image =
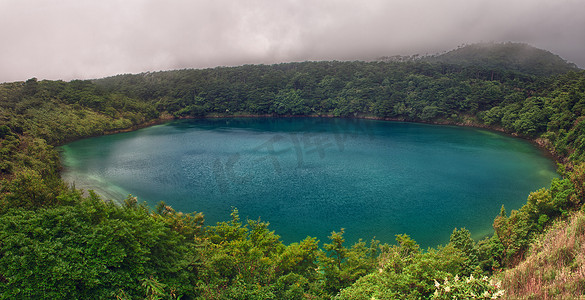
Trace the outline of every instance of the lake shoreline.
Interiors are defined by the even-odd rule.
[[[567,164],[567,158],[557,154],[548,140],[540,138],[534,138],[518,134],[518,133],[506,130],[502,127],[489,125],[480,123],[472,116],[465,116],[463,121],[457,122],[446,120],[425,121],[415,120],[409,120],[405,118],[397,118],[379,117],[368,115],[357,115],[348,117],[344,117],[327,114],[293,115],[257,114],[240,113],[228,114],[212,114],[200,117],[190,116],[175,117],[167,113],[162,113],[158,118],[145,121],[127,128],[105,131],[99,134],[78,137],[66,140],[55,146],[59,147],[78,140],[99,136],[130,132],[145,128],[178,120],[201,119],[240,118],[328,118],[351,119],[359,119],[414,123],[421,124],[453,126],[475,128],[482,129],[507,135],[511,137],[518,138],[528,141],[542,151],[545,156],[551,159],[558,164]]]
[[[482,129],[498,133],[504,134],[508,136],[525,140],[532,144],[542,151],[545,156],[551,159],[558,164],[563,164],[567,163],[567,159],[555,153],[553,148],[549,141],[538,137],[534,138],[518,134],[518,133],[506,130],[502,127],[489,125],[480,123],[471,116],[465,116],[463,121],[457,122],[445,120],[427,121],[421,121],[409,120],[405,118],[397,118],[379,117],[367,115],[357,115],[348,117],[344,117],[327,114],[295,115],[256,114],[250,114],[244,113],[240,114],[236,113],[234,114],[215,114],[198,117],[190,116],[175,117],[167,114],[153,120],[125,129],[104,132],[104,135],[129,132],[144,128],[178,120],[201,119],[241,118],[328,118],[351,119],[358,119],[375,120],[395,122],[404,122],[420,124],[440,125],[475,128]]]
[[[463,122],[456,122],[444,120],[431,121],[431,122],[409,120],[404,118],[390,118],[362,115],[358,115],[350,117],[343,117],[326,114],[298,115],[251,114],[244,113],[240,114],[216,114],[198,117],[189,116],[177,117],[167,114],[162,114],[156,119],[149,120],[144,122],[127,128],[115,130],[105,131],[101,134],[81,137],[69,140],[57,147],[59,147],[75,141],[87,138],[131,132],[145,128],[180,120],[194,120],[232,118],[328,118],[351,119],[378,120],[392,122],[401,122],[419,124],[438,125],[462,127],[474,128],[486,130],[497,133],[506,135],[510,137],[522,139],[529,142],[541,151],[544,156],[550,159],[557,164],[565,164],[567,159],[556,154],[548,141],[540,138],[532,138],[520,135],[516,133],[508,131],[501,127],[482,124],[476,121],[470,116],[466,117]],[[66,168],[61,161],[61,177]]]
[[[486,211],[497,213],[504,202],[507,207],[516,208],[523,204],[528,193],[551,184],[549,179],[542,181],[543,175],[556,176],[552,162],[526,141],[482,130],[460,128],[455,126],[437,126],[404,122],[371,121],[347,118],[221,118],[177,121],[118,136],[105,136],[65,146],[73,150],[64,152],[64,163],[79,162],[81,174],[74,171],[70,175],[80,175],[79,179],[69,177],[64,172],[64,178],[75,181],[78,188],[82,182],[92,184],[112,183],[116,191],[130,191],[151,207],[161,200],[171,204],[177,211],[197,211],[210,212],[210,224],[225,220],[229,206],[225,206],[219,212],[211,206],[232,205],[241,209],[242,215],[254,219],[261,216],[279,228],[284,228],[295,221],[279,224],[281,217],[290,216],[294,206],[288,207],[285,203],[296,203],[297,217],[311,215],[311,219],[329,219],[334,225],[318,234],[323,240],[332,228],[346,227],[345,223],[355,218],[355,212],[363,210],[375,221],[361,223],[379,223],[395,232],[415,232],[403,226],[411,226],[394,212],[407,206],[412,207],[439,207],[437,214],[455,210],[447,215],[457,215],[470,219],[451,224],[448,231],[454,226],[472,226],[475,239],[484,236],[493,223],[492,213],[482,213],[483,217],[489,215],[486,229],[475,224],[480,217],[471,218],[461,209],[472,207],[484,199]],[[531,171],[525,170],[527,176],[517,176],[504,181],[500,175],[511,176],[513,167],[526,160],[520,159],[505,162],[518,148],[539,158],[541,166]],[[269,141],[274,141],[275,136],[279,137],[275,150],[289,149],[288,154],[278,158],[278,171],[262,147]],[[502,197],[504,191],[509,189],[513,178],[520,178],[531,186],[514,196]],[[500,170],[492,175],[473,175],[483,157],[491,159],[488,170]],[[291,151],[295,136],[301,141],[301,167],[299,167],[299,154]],[[323,142],[323,147],[332,147],[326,154],[320,155],[312,141]],[[89,166],[98,166],[84,173],[83,157],[92,156]],[[427,193],[423,186],[432,187],[433,180],[453,178],[438,185]],[[431,245],[425,232],[417,234],[417,241]],[[391,242],[393,235],[376,231],[375,236]],[[465,187],[480,187],[468,195],[463,192],[454,192]],[[135,186],[127,185],[124,177],[141,179]],[[450,200],[459,199],[456,195],[464,195],[462,205],[450,205]],[[357,238],[366,236],[369,231],[356,231],[350,234]],[[484,145],[488,145],[489,156],[477,155]],[[499,182],[498,187],[478,192],[494,182]],[[96,180],[81,180],[83,174],[94,175]],[[300,184],[292,187],[278,187],[281,182]],[[288,234],[290,243],[304,238]],[[332,207],[328,211],[317,213],[317,207]],[[180,194],[184,187],[196,189],[186,194]],[[302,191],[298,197],[284,191]],[[238,162],[228,165],[236,152]],[[260,171],[248,173],[252,166],[258,166]],[[300,128],[306,128],[311,134],[305,137]],[[104,199],[123,199],[104,195],[98,190]],[[238,148],[241,139],[246,139],[244,148]],[[139,158],[132,150],[145,151]],[[114,158],[109,158],[118,153],[132,153]],[[256,193],[263,193],[262,201],[258,202]],[[346,207],[351,207],[354,213],[344,213]],[[440,169],[434,171],[426,171],[432,165]],[[449,239],[446,232],[439,245]],[[201,145],[205,145],[203,150],[192,150]],[[369,150],[354,150],[359,145]],[[341,149],[335,148],[336,143],[343,143]],[[157,157],[164,160],[155,163],[151,163]],[[416,223],[433,223],[428,219]],[[423,200],[414,200],[414,193]],[[259,207],[268,209],[255,213]],[[366,180],[368,174],[377,176]],[[112,141],[118,146],[109,148]],[[176,158],[170,154],[181,152]],[[188,204],[196,200],[199,205]],[[187,129],[195,131],[186,135]],[[342,173],[353,168],[354,172]],[[87,184],[83,189],[92,189]],[[476,212],[482,209],[470,209]]]

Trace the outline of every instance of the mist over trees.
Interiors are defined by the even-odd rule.
[[[116,76],[92,81],[36,81],[0,84],[0,299],[40,298],[201,299],[282,299],[461,298],[473,295],[503,296],[498,274],[501,270],[512,269],[530,254],[532,245],[557,221],[570,218],[574,211],[582,210],[585,197],[585,73],[541,51],[519,48],[536,53],[533,58],[507,68],[509,57],[524,57],[504,46],[499,51],[484,51],[485,64],[467,62],[475,48],[455,50],[442,61],[412,60],[401,62],[312,62],[148,73]],[[494,235],[475,242],[465,228],[454,229],[449,244],[424,250],[406,234],[398,234],[393,245],[366,240],[347,246],[343,237],[345,230],[334,228],[327,242],[309,238],[286,246],[263,220],[241,220],[235,208],[230,219],[216,224],[204,224],[204,212],[178,212],[164,203],[150,209],[131,196],[114,204],[91,192],[85,195],[61,181],[59,156],[55,147],[76,139],[135,128],[174,118],[232,116],[240,115],[362,117],[484,127],[530,138],[551,152],[560,163],[561,178],[552,180],[550,188],[534,191],[520,210],[507,211],[504,207],[494,221]],[[579,264],[579,256],[566,254],[566,264]],[[584,288],[566,295],[581,296]],[[449,62],[455,56],[466,63]]]

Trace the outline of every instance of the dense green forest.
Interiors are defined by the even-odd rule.
[[[583,217],[573,213],[583,209],[585,187],[585,72],[545,51],[518,44],[496,44],[488,51],[473,50],[479,46],[467,46],[442,55],[423,58],[397,58],[371,62],[312,62],[170,71],[117,76],[89,81],[39,81],[34,78],[21,82],[0,84],[0,299],[58,298],[180,299],[436,299],[467,298],[488,299],[500,297],[505,290],[521,291],[518,285],[527,284],[517,266],[540,249],[548,229],[573,217],[577,234],[585,235]],[[373,240],[347,245],[343,239],[344,229],[334,228],[327,242],[310,238],[287,245],[262,220],[241,220],[235,208],[231,219],[215,224],[204,224],[204,212],[178,212],[163,203],[151,209],[132,196],[115,203],[103,200],[93,192],[85,194],[61,181],[59,155],[55,147],[76,139],[134,129],[170,119],[245,115],[282,116],[301,115],[384,119],[484,127],[528,138],[548,150],[558,161],[561,178],[553,180],[549,188],[532,192],[522,208],[508,212],[504,207],[494,221],[494,235],[475,242],[465,228],[454,229],[449,244],[424,250],[405,233],[396,233],[396,244],[389,245]],[[576,297],[585,291],[585,271],[538,295]],[[567,251],[552,251],[549,258],[571,270],[582,270],[585,264],[578,250],[560,245]],[[554,282],[554,273],[545,275]]]

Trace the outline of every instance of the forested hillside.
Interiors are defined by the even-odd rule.
[[[501,296],[510,284],[522,285],[522,276],[510,271],[500,286],[501,270],[511,270],[529,255],[534,241],[538,241],[552,224],[571,217],[573,213],[583,209],[585,187],[585,73],[546,55],[522,63],[522,67],[507,68],[481,51],[486,64],[417,60],[398,62],[312,62],[159,72],[117,76],[91,81],[39,81],[35,79],[0,85],[0,299],[56,298],[183,299],[345,299],[464,298],[473,294],[482,299]],[[56,146],[80,138],[127,130],[174,118],[232,116],[241,115],[291,116],[302,115],[385,119],[485,127],[528,138],[550,151],[559,160],[561,178],[552,180],[550,188],[533,192],[520,210],[508,212],[503,208],[494,221],[494,235],[476,242],[465,228],[454,230],[449,244],[423,250],[407,235],[397,235],[395,245],[381,245],[377,240],[345,245],[342,231],[335,227],[327,242],[309,238],[286,246],[264,221],[241,220],[235,208],[230,221],[204,225],[204,212],[178,212],[163,203],[150,209],[131,196],[117,204],[101,200],[94,192],[86,196],[60,179],[60,161]],[[577,277],[572,285],[578,287],[564,295],[576,297],[583,294],[585,283]],[[513,287],[515,297],[530,296],[517,287]],[[497,55],[507,57],[505,47]],[[582,268],[582,262],[576,258],[576,268]],[[546,278],[555,281],[555,273]]]
[[[529,45],[509,42],[511,43],[485,43],[465,45],[444,54],[421,58],[430,62],[439,62],[464,66],[469,67],[478,67],[492,69],[507,70],[511,70],[529,74],[546,76],[562,74],[570,71],[574,71],[578,68],[573,64],[567,62],[559,56],[545,50],[535,48]]]

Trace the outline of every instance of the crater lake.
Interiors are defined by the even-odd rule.
[[[241,219],[266,220],[285,243],[297,242],[308,236],[316,237],[323,244],[331,232],[344,228],[347,247],[361,238],[367,241],[374,237],[383,242],[393,243],[396,234],[408,234],[423,247],[446,244],[453,229],[466,227],[476,240],[493,232],[492,223],[503,204],[508,210],[521,208],[530,192],[549,186],[552,178],[557,177],[554,162],[529,142],[502,134],[474,128],[356,119],[318,118],[226,118],[175,121],[130,132],[79,140],[61,147],[64,179],[81,189],[94,190],[104,198],[120,202],[131,194],[152,208],[161,200],[181,212],[203,212],[207,226],[230,219],[232,208],[238,208]]]

